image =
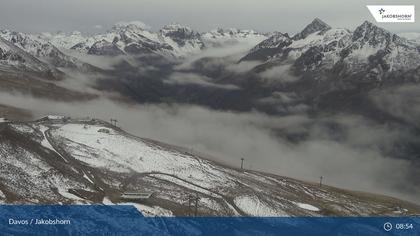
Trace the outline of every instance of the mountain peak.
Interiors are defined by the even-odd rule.
[[[364,22],[355,29],[355,31],[363,29],[374,30],[380,29],[382,31],[388,32],[388,31],[382,28],[381,28],[373,23],[367,20],[364,21]]]
[[[200,34],[189,27],[176,23],[171,23],[173,24],[165,25],[160,31],[160,33],[165,36],[170,38],[174,41],[180,46],[182,47],[186,45],[187,41],[198,41],[197,44],[198,42],[200,48],[205,47],[203,46],[201,41]]]
[[[322,31],[326,30],[331,29],[331,27],[320,19],[319,18],[315,18],[312,22],[303,29],[300,33],[296,34],[293,38],[296,40],[305,38],[310,34],[314,33],[318,31]]]
[[[200,34],[197,32],[196,32],[189,27],[187,26],[176,23],[174,23],[166,25],[159,31],[166,36],[173,37],[173,36],[178,37],[187,38],[196,37]]]
[[[369,28],[371,29],[376,28],[380,28],[371,22],[367,20],[365,20],[361,25],[356,28],[356,30],[360,29],[364,29]]]
[[[318,17],[314,19],[311,23],[312,24],[321,25],[327,27],[331,27],[319,18]]]
[[[367,42],[372,45],[375,45],[385,43],[389,43],[392,41],[399,40],[398,36],[384,29],[379,27],[372,23],[366,20],[361,25],[356,28],[353,34],[352,40],[355,41],[360,41]]]

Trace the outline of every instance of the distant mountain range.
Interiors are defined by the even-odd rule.
[[[92,55],[114,56],[123,55],[144,55],[154,54],[170,58],[183,58],[199,53],[203,50],[229,44],[244,42],[257,45],[240,61],[260,61],[271,66],[277,64],[293,64],[294,73],[302,74],[309,73],[313,76],[322,72],[331,71],[342,76],[356,75],[360,77],[360,73],[367,73],[362,77],[372,79],[381,80],[387,72],[406,71],[416,68],[420,65],[418,35],[413,34],[405,34],[410,40],[404,38],[380,28],[367,21],[352,31],[345,29],[334,29],[317,18],[294,36],[277,32],[270,34],[262,34],[251,30],[221,29],[200,33],[180,24],[170,24],[155,32],[149,30],[142,24],[136,22],[118,23],[110,30],[103,34],[91,35],[83,35],[79,32],[74,32],[70,34],[60,33],[27,34],[6,30],[0,31],[0,38],[3,42],[0,46],[2,66],[20,67],[36,72],[44,72],[51,71],[52,67],[60,67],[86,69],[93,69],[92,67],[67,54],[65,50],[71,50]]]
[[[407,39],[365,21],[353,31],[340,28],[333,28],[321,20],[316,18],[301,31],[293,36],[279,32],[264,34],[251,30],[221,29],[201,33],[179,24],[170,24],[157,31],[151,31],[143,24],[138,22],[118,23],[104,34],[86,35],[76,32],[70,34],[58,33],[29,34],[5,30],[0,31],[0,77],[9,78],[3,89],[16,81],[10,77],[18,77],[37,78],[42,81],[30,92],[43,95],[52,81],[61,80],[65,77],[65,70],[69,69],[83,73],[100,73],[102,79],[96,88],[117,91],[140,102],[159,102],[168,101],[199,104],[217,108],[239,110],[249,110],[255,108],[275,113],[279,111],[278,104],[272,105],[256,103],[256,100],[272,99],[280,92],[294,92],[301,101],[317,107],[330,107],[330,98],[327,105],[324,98],[339,91],[349,91],[353,89],[357,93],[382,86],[400,85],[406,83],[417,83],[420,79],[420,45],[415,34],[406,34]],[[242,56],[228,65],[220,60],[219,56],[203,53],[214,49],[221,49],[225,52],[223,57],[229,56],[230,48],[244,43],[251,49]],[[84,55],[122,59],[111,68],[101,68],[84,59]],[[201,79],[180,78],[175,81],[170,81],[173,72],[194,73],[201,75]],[[202,53],[187,67],[178,67],[184,62]],[[159,69],[145,73],[143,69],[150,66]],[[141,62],[140,65],[131,63],[129,57]],[[344,107],[340,102],[331,107]],[[239,88],[234,91],[222,88]],[[23,86],[14,84],[15,89]],[[61,92],[67,94],[78,94],[68,92]]]
[[[149,55],[158,55],[169,59],[184,58],[198,53],[205,49],[246,42],[257,43],[265,39],[264,35],[251,30],[220,29],[204,33],[199,33],[185,26],[174,24],[167,25],[157,32],[153,32],[143,28],[144,25],[134,22],[116,24],[111,30],[103,34],[86,36],[77,31],[70,34],[61,33],[53,34],[48,33],[38,34],[29,34],[7,30],[0,30],[0,72],[10,71],[14,69],[20,72],[24,71],[51,75],[61,68],[67,68],[78,69],[82,71],[90,71],[99,69],[68,54],[68,50],[90,55],[111,56],[128,55],[134,56]]]
[[[220,46],[225,43],[235,43],[249,40],[260,41],[266,38],[265,36],[252,30],[220,29],[204,33],[199,33],[186,26],[178,24],[171,24],[165,26],[157,32],[153,32],[145,29],[143,24],[132,22],[126,23],[119,23],[113,26],[112,29],[103,34],[86,36],[77,31],[69,34],[61,33],[54,34],[46,33],[32,35],[5,30],[1,31],[0,37],[1,37],[17,45],[33,55],[39,57],[44,57],[50,55],[52,50],[58,49],[69,49],[93,55],[103,55],[112,56],[128,54],[133,55],[152,53],[170,57],[181,57],[191,55],[209,47]]]

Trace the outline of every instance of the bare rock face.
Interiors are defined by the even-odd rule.
[[[199,33],[186,26],[185,26],[178,24],[171,24],[163,27],[160,31],[162,35],[170,38],[175,42],[181,47],[183,47],[187,45],[188,44],[193,47],[199,47],[197,48],[202,49],[204,48],[204,44]]]
[[[101,40],[103,41],[99,41],[93,44],[88,51],[88,54],[97,55],[111,56],[115,56],[124,54],[124,52],[119,49],[115,44],[115,43],[104,41],[106,40]]]

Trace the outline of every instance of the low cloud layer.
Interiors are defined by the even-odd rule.
[[[241,158],[245,158],[245,167],[316,182],[321,174],[325,179],[326,183],[340,187],[387,194],[412,200],[416,200],[419,193],[418,189],[400,189],[401,184],[410,182],[410,175],[413,170],[409,161],[395,159],[383,154],[378,146],[394,142],[409,135],[396,129],[382,125],[373,124],[358,116],[335,116],[318,119],[314,119],[304,115],[273,117],[256,112],[242,113],[215,111],[195,106],[141,105],[119,104],[105,98],[85,103],[60,103],[23,96],[0,93],[0,99],[3,103],[33,111],[39,117],[49,114],[58,114],[76,117],[96,117],[106,120],[117,118],[122,128],[142,137],[146,137],[190,148],[197,152],[209,154],[213,158],[233,166],[238,166]],[[291,142],[286,138],[274,134],[273,129],[290,136],[304,134],[307,138],[299,142]],[[336,132],[330,127],[331,122],[343,128],[343,132]]]
[[[230,84],[219,84],[213,83],[209,77],[192,73],[179,73],[178,72],[171,74],[171,75],[168,80],[164,81],[169,84],[186,85],[196,85],[204,87],[208,87],[221,89],[234,90],[240,89],[238,86]]]
[[[183,70],[193,69],[193,63],[201,59],[206,58],[213,58],[212,63],[216,63],[213,66],[220,66],[230,64],[230,69],[234,71],[242,71],[247,70],[258,64],[254,62],[246,62],[237,64],[238,61],[244,56],[256,45],[266,38],[261,37],[256,39],[253,41],[246,41],[244,42],[236,41],[219,45],[214,45],[210,47],[205,49],[199,53],[195,55],[190,56],[174,69]],[[208,42],[210,46],[212,42]]]
[[[420,85],[405,85],[400,87],[373,92],[371,96],[372,99],[378,107],[388,113],[416,126],[416,127],[420,128]]]
[[[282,83],[293,82],[299,79],[298,78],[298,77],[291,75],[290,71],[291,65],[280,65],[282,66],[278,66],[270,68],[260,73],[261,78],[267,83],[276,83],[280,82]]]

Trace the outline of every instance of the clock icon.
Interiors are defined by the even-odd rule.
[[[390,222],[386,222],[388,223],[385,223],[383,227],[385,231],[389,232],[390,231],[391,231],[393,227],[391,223]]]

